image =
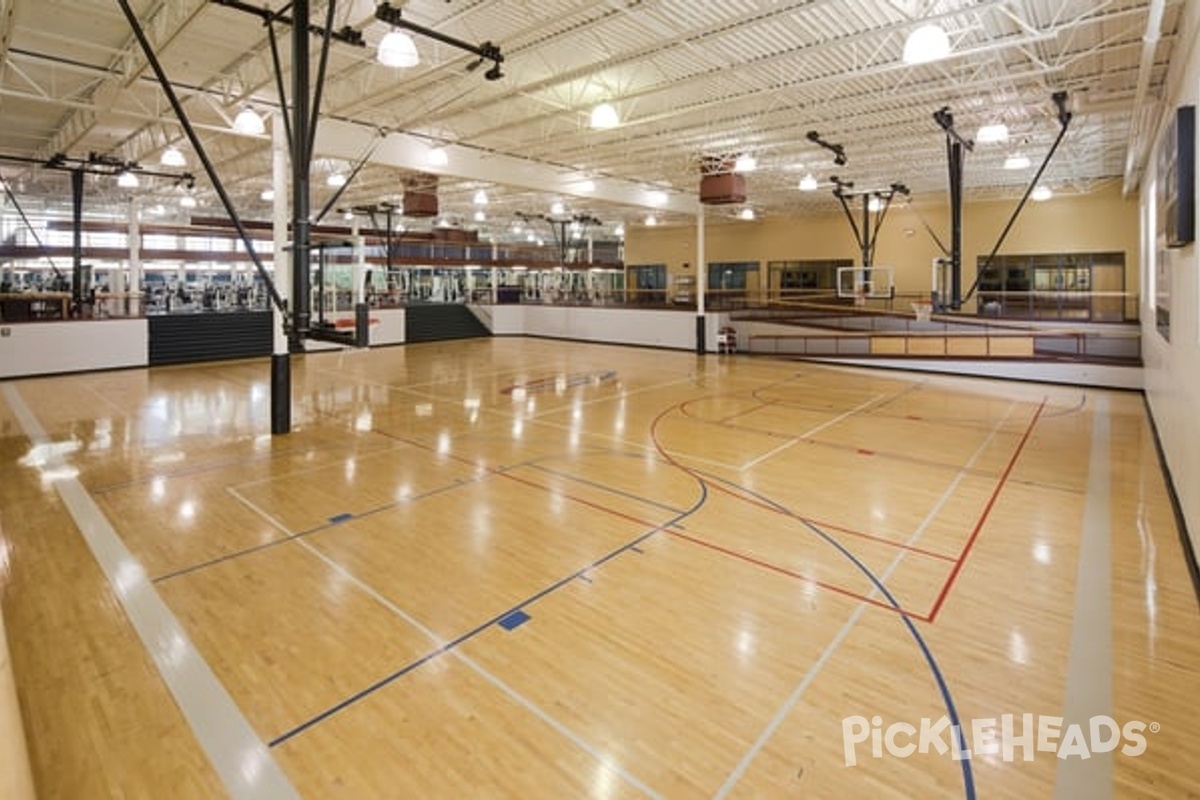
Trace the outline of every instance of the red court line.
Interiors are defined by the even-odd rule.
[[[841,533],[935,559],[950,562],[956,561],[955,557],[894,541],[894,540],[796,514],[769,503],[745,495],[718,482],[705,481],[716,491],[720,491],[741,501],[782,516],[819,527],[837,530]],[[678,461],[666,451],[657,436],[657,428],[660,421],[673,410],[679,409],[682,413],[683,403],[663,410],[651,424],[651,438],[661,456],[671,464],[699,480],[704,480],[696,471]],[[796,440],[810,442],[814,440]]]
[[[713,488],[759,508],[806,524],[810,524],[823,529],[834,530],[844,534],[945,562],[955,562],[957,557],[898,542],[889,538],[863,532],[840,525],[793,513],[753,497],[745,495],[728,487],[710,482],[709,485]]]
[[[1004,488],[1040,417],[1047,404],[1045,398],[1037,409],[986,504],[933,606],[928,615],[928,621],[932,623],[939,613],[953,585],[956,581],[969,555],[1001,492]]]
[[[670,535],[768,570],[812,583],[830,591],[920,621],[929,622],[924,616],[836,585],[821,581],[772,563],[696,538],[673,529],[663,522],[653,522],[568,493],[562,493],[561,497],[617,518],[644,526],[649,529],[662,531]],[[486,472],[548,493],[554,491],[548,487],[535,481],[519,477],[508,472],[484,467]],[[416,447],[434,452],[434,448],[403,437],[395,437],[385,433],[384,435],[409,443]],[[698,480],[704,480],[685,467],[679,467]],[[473,463],[450,454],[449,458],[467,463]],[[748,498],[739,498],[749,502]]]
[[[686,406],[695,401],[686,401],[678,406],[683,415],[700,423],[784,440],[794,443],[802,443],[865,456],[878,456],[882,458],[928,467],[965,472],[967,474],[991,477],[991,473],[976,469],[966,469],[961,465],[912,456],[906,453],[865,449],[853,445],[841,444],[809,436],[795,436],[748,425],[734,424],[723,420],[711,420],[694,414],[687,410]],[[762,405],[736,416],[741,416],[772,405],[782,405],[775,403]],[[934,424],[936,420],[921,418],[912,418],[918,421]],[[966,426],[973,430],[983,430],[972,426]],[[948,560],[954,560],[954,557],[944,557]]]
[[[789,569],[689,535],[670,528],[665,528],[664,532],[671,536],[714,551],[749,564],[790,577],[807,581],[826,590],[920,621],[929,622],[929,619],[919,614],[891,604],[844,588],[837,585],[818,580]]]

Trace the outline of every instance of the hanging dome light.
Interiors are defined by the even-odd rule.
[[[449,156],[446,150],[440,147],[436,147],[428,151],[426,157],[428,162],[431,166],[442,167],[446,166],[449,161]]]
[[[1007,126],[1003,123],[995,123],[981,126],[977,131],[976,142],[980,144],[998,143],[1007,141],[1009,137],[1009,132]]]
[[[197,201],[191,194],[185,194],[180,199],[179,203],[180,207],[189,209],[197,207]]]
[[[489,201],[489,199],[486,191],[481,188],[475,192],[473,199],[473,203],[480,206],[487,205]]]
[[[265,131],[265,124],[262,118],[253,108],[246,106],[237,114],[232,124],[233,130],[238,133],[244,135],[262,135]]]
[[[921,64],[933,62],[947,57],[950,53],[950,44],[948,35],[941,27],[935,24],[929,24],[919,27],[911,32],[905,42],[903,53],[903,62],[910,64]]]
[[[734,167],[734,172],[741,173],[751,172],[757,169],[757,161],[755,157],[747,154],[737,156]]]
[[[815,191],[818,187],[818,182],[816,178],[812,173],[808,173],[799,181],[799,189],[806,192]]]
[[[163,152],[160,157],[160,163],[164,166],[175,168],[185,167],[187,163],[186,159],[182,152],[175,146],[169,146]]]
[[[392,30],[383,37],[378,47],[377,58],[380,63],[386,66],[398,68],[409,68],[419,64],[419,55],[414,41],[410,35],[400,30]]]
[[[138,187],[140,183],[139,179],[134,173],[127,171],[123,171],[118,174],[117,180],[117,184],[119,187],[129,189]]]
[[[1038,202],[1042,202],[1051,199],[1053,195],[1052,189],[1044,185],[1039,185],[1031,192],[1030,197],[1031,199]]]
[[[1029,158],[1021,154],[1015,154],[1007,157],[1003,165],[1004,169],[1009,170],[1016,170],[1025,169],[1031,166],[1031,162]]]
[[[608,103],[602,103],[593,108],[590,118],[591,127],[595,129],[609,129],[617,127],[621,121],[617,111],[614,106]]]
[[[751,208],[748,207],[741,210],[739,217],[741,220],[751,221],[755,219],[755,211]]]

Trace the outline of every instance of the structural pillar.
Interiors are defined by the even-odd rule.
[[[135,199],[130,201],[129,208],[128,233],[129,255],[129,268],[127,282],[128,301],[125,305],[128,316],[137,317],[142,313],[142,297],[143,267],[140,255],[141,245],[140,222],[140,202]],[[114,285],[110,291],[119,291]]]
[[[705,205],[698,200],[697,219],[697,229],[696,262],[695,266],[697,307],[696,328],[696,351],[697,355],[703,355],[707,352],[706,339],[706,299],[707,277],[706,254]]]
[[[272,183],[274,191],[273,212],[273,281],[286,307],[290,283],[290,254],[287,247],[288,237],[288,148],[282,111],[272,114]],[[271,366],[271,431],[273,435],[285,434],[291,431],[291,394],[289,321],[285,310],[272,306],[274,333]]]

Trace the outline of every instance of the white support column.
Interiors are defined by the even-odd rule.
[[[273,211],[273,280],[280,297],[287,301],[291,286],[291,254],[287,247],[288,243],[289,212],[288,203],[289,194],[288,183],[289,168],[287,139],[282,113],[277,110],[272,116],[272,187],[274,192]],[[288,354],[288,341],[284,329],[284,318],[279,310],[275,308],[273,317],[274,335],[273,354]]]
[[[366,265],[366,255],[364,238],[360,235],[360,224],[359,219],[356,215],[352,223],[351,238],[353,253],[352,279],[353,287],[352,297],[355,305],[366,302],[366,289],[365,285]]]
[[[128,234],[129,258],[129,267],[126,290],[129,294],[128,315],[132,317],[140,316],[142,312],[142,289],[143,267],[140,256],[141,244],[140,221],[140,203],[139,199],[132,199],[129,205]],[[115,281],[110,286],[110,291],[120,293],[121,289]]]

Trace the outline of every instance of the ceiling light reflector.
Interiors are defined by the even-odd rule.
[[[976,138],[977,143],[984,144],[1007,142],[1009,135],[1007,126],[1002,123],[995,123],[981,126],[978,130]]]
[[[232,125],[234,131],[243,135],[262,135],[265,131],[265,124],[261,116],[252,108],[248,106],[239,111],[235,118]]]
[[[621,121],[617,111],[614,106],[608,103],[602,103],[593,108],[591,113],[590,120],[591,127],[595,129],[609,129],[617,127]]]
[[[911,32],[905,42],[903,53],[903,62],[910,64],[921,64],[933,62],[947,57],[950,53],[950,44],[948,35],[941,27],[935,24],[928,24],[917,28]]]
[[[403,31],[397,30],[392,30],[382,38],[378,47],[377,54],[378,61],[385,66],[399,68],[409,68],[419,64],[419,55],[414,41],[410,35]]]

